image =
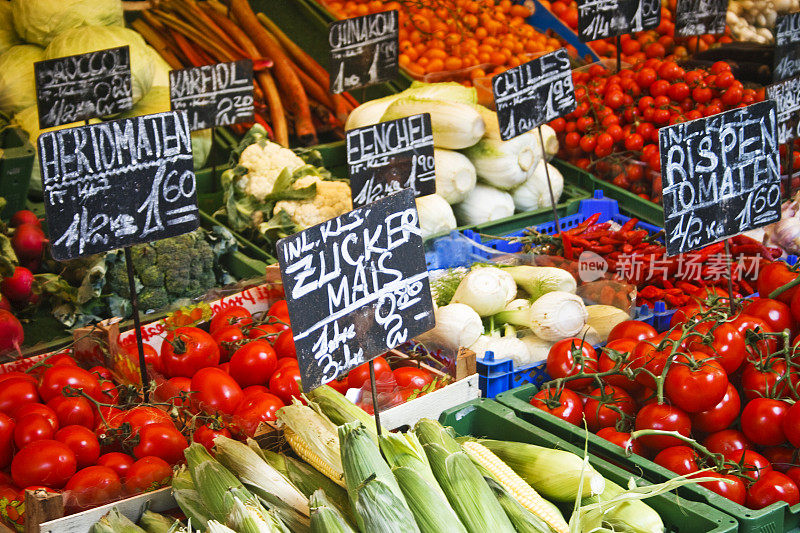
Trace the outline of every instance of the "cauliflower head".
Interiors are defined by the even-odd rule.
[[[304,229],[326,221],[352,210],[351,188],[347,183],[339,181],[324,181],[317,176],[309,175],[297,180],[292,187],[296,189],[301,189],[316,184],[316,195],[309,199],[291,200],[284,200],[276,203],[273,214],[278,216],[281,211],[285,211],[299,229]]]
[[[268,140],[264,139],[250,145],[242,151],[238,164],[246,169],[247,173],[239,177],[239,185],[245,192],[254,196],[262,202],[272,191],[278,177],[284,169],[288,169],[290,173],[305,165],[305,162],[292,151]]]

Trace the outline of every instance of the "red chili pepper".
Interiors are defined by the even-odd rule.
[[[584,221],[568,231],[569,235],[576,235],[581,233],[587,229],[590,226],[596,223],[599,219],[601,213],[595,213],[589,217]]]
[[[633,252],[634,250],[633,246],[629,244],[624,244],[622,248],[622,252],[626,254],[629,254]]]
[[[586,248],[600,255],[606,254],[610,253],[614,251],[614,247],[611,245],[593,245]]]
[[[698,286],[691,283],[679,280],[675,283],[676,287],[684,291],[685,292],[691,292],[695,291],[699,288]]]
[[[588,248],[594,246],[594,243],[591,242],[583,238],[574,236],[571,236],[572,243],[575,244],[579,245],[585,248]]]
[[[570,237],[566,232],[562,232],[561,235],[564,250],[564,254],[565,258],[570,260],[574,259],[574,253]]]
[[[656,287],[652,285],[647,285],[640,290],[638,294],[642,297],[648,299],[660,299],[664,292],[663,290]]]
[[[668,289],[674,289],[674,285],[667,279],[663,279],[663,285]]]
[[[603,245],[610,245],[615,246],[623,242],[619,239],[607,236],[601,236],[599,239],[599,243]]]
[[[623,224],[620,230],[624,232],[627,231],[631,230],[639,223],[639,219],[635,218],[632,218]]]
[[[742,279],[741,278],[738,282],[741,287],[748,295],[756,292],[752,287],[746,280]]]

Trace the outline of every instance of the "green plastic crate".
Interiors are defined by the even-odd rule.
[[[753,510],[737,504],[699,485],[688,485],[677,489],[679,495],[688,500],[705,503],[730,515],[737,520],[739,533],[776,533],[800,531],[800,503],[790,508],[786,503],[774,504],[762,510]],[[584,430],[530,405],[529,400],[539,390],[534,384],[527,384],[497,395],[496,400],[511,409],[522,419],[574,445],[583,446],[586,434]],[[590,453],[615,464],[627,465],[628,469],[652,482],[660,482],[675,477],[674,473],[638,455],[627,456],[624,449],[609,442],[593,434],[589,434],[588,444]]]
[[[439,420],[443,425],[453,427],[457,435],[481,437],[502,440],[522,442],[571,452],[583,457],[583,450],[518,418],[512,410],[492,400],[484,399],[476,399],[443,412]],[[689,501],[668,493],[643,500],[661,516],[668,533],[727,533],[736,531],[736,521],[726,514],[701,503]],[[628,482],[631,477],[630,473],[590,454],[589,461],[596,470],[607,479],[623,487],[628,486]],[[645,481],[637,479],[637,485],[647,485]]]
[[[33,147],[29,142],[26,134],[17,128],[8,127],[0,130],[0,197],[4,197],[7,203],[5,208],[0,214],[0,218],[8,218],[15,212],[25,207],[35,152]]]

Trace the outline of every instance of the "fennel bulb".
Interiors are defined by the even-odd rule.
[[[435,148],[434,154],[436,193],[441,196],[450,204],[455,204],[464,200],[470,191],[475,188],[477,179],[475,168],[467,157],[456,151]]]
[[[416,198],[416,204],[422,236],[424,238],[440,233],[447,232],[456,228],[456,220],[451,207],[446,200],[437,194],[432,194]]]
[[[454,213],[460,225],[475,225],[508,217],[514,214],[514,204],[511,195],[505,192],[483,184],[478,184],[466,197],[462,202],[453,206]]]
[[[520,366],[528,364],[530,357],[528,349],[524,342],[514,335],[499,336],[489,335],[481,335],[475,343],[468,348],[476,353],[477,357],[484,358],[487,352],[492,352],[495,361],[510,359],[514,361],[515,366]]]
[[[568,271],[554,267],[541,267],[524,265],[505,268],[503,269],[512,276],[518,287],[527,292],[531,300],[535,301],[543,295],[549,292],[556,291],[575,293],[577,289],[577,283],[575,279]]]
[[[591,305],[586,307],[588,316],[587,321],[587,325],[592,327],[599,336],[602,343],[606,341],[612,329],[618,324],[631,319],[630,315],[626,312],[614,306],[608,305]]]
[[[361,127],[372,125],[381,122],[381,118],[391,103],[400,98],[402,94],[394,94],[363,103],[350,112],[345,125],[345,131]]]
[[[551,341],[546,341],[531,333],[519,339],[525,344],[528,351],[528,358],[527,362],[522,364],[531,364],[546,360],[550,350],[555,343]]]
[[[551,341],[557,341],[576,336],[586,324],[588,314],[582,299],[578,296],[569,292],[555,291],[543,295],[532,304],[529,310],[529,322],[531,330],[540,338]]]
[[[520,185],[512,191],[512,197],[517,211],[529,211],[551,206],[550,191],[548,187],[548,171],[553,194],[553,198],[557,204],[564,190],[564,182],[562,174],[553,166],[540,160],[533,173]]]
[[[440,100],[430,100],[419,98],[413,94],[396,100],[389,105],[380,121],[387,121],[424,113],[430,113],[435,147],[450,149],[462,149],[476,144],[484,134],[485,126],[480,114],[475,110],[473,105]]]
[[[506,305],[516,297],[517,288],[512,276],[499,267],[480,267],[472,270],[462,279],[451,301],[468,305],[481,317],[491,316],[505,309]]]
[[[468,305],[457,303],[451,303],[435,309],[435,318],[436,324],[434,328],[416,337],[417,341],[425,345],[430,349],[443,349],[454,353],[461,347],[471,346],[483,333],[484,329],[480,316]]]
[[[472,162],[480,179],[499,189],[510,190],[522,184],[533,174],[535,166],[542,158],[542,152],[537,133],[528,132],[507,141],[485,138],[473,146],[462,151]]]

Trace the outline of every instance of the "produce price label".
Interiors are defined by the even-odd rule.
[[[773,72],[773,81],[778,82],[800,74],[800,12],[777,17],[775,28],[775,46]]]
[[[662,172],[667,254],[674,255],[703,247],[749,230],[767,225],[781,218],[781,200],[776,103],[769,100],[708,117],[661,128],[658,132]]]
[[[360,207],[405,189],[413,189],[415,197],[433,194],[435,189],[434,148],[430,114],[426,113],[372,125],[348,131],[346,136],[348,169],[354,207]]]
[[[58,260],[65,260],[182,234],[199,228],[199,221],[189,125],[185,112],[166,112],[44,133],[37,139],[47,223],[49,227],[53,257]]]
[[[46,60],[34,63],[34,67],[39,119],[39,126],[42,130],[62,125],[115,114],[131,109],[133,104],[129,46],[123,46],[89,53]]]
[[[241,60],[233,62],[222,63],[178,70],[169,71],[171,109],[187,111],[191,131],[246,122],[253,122],[254,117],[253,78],[253,60]]]
[[[660,3],[656,0],[578,0],[578,37],[583,42],[588,42],[600,39],[657,27],[660,22]]]
[[[277,246],[279,264],[300,365],[303,389],[309,391],[434,327],[433,306],[413,191],[407,189],[278,241]]]
[[[545,123],[576,110],[576,102],[569,55],[566,50],[562,48],[492,77],[492,86],[502,140],[507,140],[529,131]]]
[[[726,22],[726,15],[728,7],[728,0],[678,0],[676,9],[675,30],[675,36],[686,37],[708,34],[718,35],[725,32]]]
[[[790,138],[796,138],[800,137],[800,123],[798,120],[798,111],[800,111],[800,77],[796,77],[771,85],[766,88],[766,99],[775,101],[777,105],[778,135],[779,143],[783,144],[789,141]]]
[[[661,19],[661,2],[658,0],[642,0],[639,2],[634,2],[636,9],[633,19],[631,28],[629,33],[634,33],[657,27],[660,23]]]
[[[391,10],[334,22],[329,27],[330,60],[329,67],[331,92],[336,94],[393,80],[398,74],[399,39],[398,10]]]

